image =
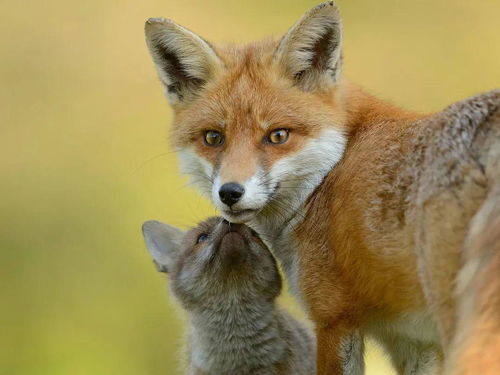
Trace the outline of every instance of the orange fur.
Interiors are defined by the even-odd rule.
[[[440,347],[434,349],[441,361],[443,351],[447,362],[450,344],[457,331],[457,303],[454,296],[454,280],[462,266],[461,251],[472,219],[480,209],[499,174],[497,167],[500,158],[494,151],[500,137],[500,93],[494,92],[436,115],[423,115],[403,110],[370,95],[346,79],[341,79],[330,85],[313,84],[314,71],[301,88],[287,76],[288,70],[274,60],[277,42],[265,41],[240,47],[232,46],[216,48],[222,67],[207,80],[200,95],[173,105],[175,116],[171,139],[178,149],[194,147],[198,155],[221,170],[222,182],[241,182],[254,174],[258,165],[268,168],[284,157],[295,153],[324,130],[333,128],[346,133],[348,143],[342,159],[309,197],[305,205],[305,217],[294,229],[292,235],[298,242],[299,285],[306,309],[316,326],[318,346],[318,375],[342,374],[342,341],[354,332],[371,332],[379,322],[390,322],[421,311],[430,312],[437,323],[440,335]],[[290,140],[279,147],[264,147],[261,141],[269,130],[283,127],[291,130]],[[203,132],[214,129],[224,131],[226,142],[222,147],[209,147],[203,143]],[[459,362],[478,355],[475,350],[479,338],[453,358]],[[490,284],[497,291],[498,275],[488,265],[481,283]],[[487,326],[497,324],[499,319],[488,316]],[[486,307],[491,305],[487,299],[477,296]],[[484,108],[484,112],[469,114],[476,108]],[[329,4],[313,10],[319,12]],[[490,352],[498,355],[498,347]],[[489,118],[489,127],[483,126]]]
[[[303,138],[294,140],[282,148],[266,151],[264,163],[271,164],[284,155],[292,153],[319,130],[328,126],[332,119],[349,134],[349,144],[343,159],[309,200],[306,218],[295,231],[300,243],[300,286],[311,318],[316,323],[318,340],[318,374],[340,374],[339,348],[342,338],[354,329],[368,326],[379,319],[389,319],[426,308],[427,304],[417,270],[418,257],[412,236],[415,229],[410,221],[403,197],[413,181],[403,182],[398,194],[385,191],[382,186],[395,183],[397,170],[391,171],[380,164],[391,158],[400,158],[407,152],[412,152],[409,142],[416,121],[428,117],[399,109],[367,94],[346,79],[330,90],[321,93],[305,94],[283,81],[279,74],[269,69],[269,50],[266,46],[252,45],[240,49],[230,48],[225,56],[222,48],[219,53],[233,70],[218,81],[212,82],[204,95],[176,111],[176,123],[173,128],[174,143],[180,147],[186,136],[197,131],[188,129],[211,129],[224,120],[228,143],[227,148],[215,151],[197,141],[198,152],[216,163],[224,163],[225,181],[242,180],[254,172],[256,159],[259,154],[259,142],[265,131],[262,127],[262,118],[278,127],[283,124],[303,134]],[[376,195],[382,202],[377,218],[380,232],[378,237],[370,238],[376,234],[367,229],[364,219],[373,206],[371,200]],[[453,280],[458,268],[457,261],[447,256],[450,277],[441,285],[451,293]],[[399,145],[393,156],[386,151],[394,145]],[[475,211],[475,206],[464,214],[469,218]],[[399,250],[388,254],[383,254],[388,247]],[[287,108],[294,108],[294,115],[290,114]],[[380,174],[374,173],[382,168],[386,169]],[[456,237],[460,242],[464,233]],[[383,228],[390,222],[390,229]]]

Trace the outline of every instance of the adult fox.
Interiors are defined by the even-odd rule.
[[[481,244],[482,233],[489,232],[490,244],[500,240],[500,226],[492,229],[488,223],[499,218],[483,219],[485,207],[499,207],[500,165],[500,91],[496,91],[456,104],[439,114],[427,116],[405,111],[372,96],[341,77],[341,21],[336,6],[330,1],[311,9],[278,41],[271,40],[248,45],[215,47],[187,29],[167,19],[149,19],[146,24],[147,43],[175,115],[171,138],[179,153],[182,170],[189,175],[229,221],[247,223],[263,235],[284,268],[291,287],[315,324],[318,348],[318,375],[363,373],[363,336],[372,335],[386,347],[399,374],[425,374],[446,368],[449,373],[476,373],[473,361],[479,361],[478,352],[470,346],[477,342],[489,344],[481,348],[482,374],[499,374],[499,314],[495,307],[500,294],[498,248]],[[459,272],[461,283],[456,297],[454,284]],[[467,335],[462,341],[459,334],[465,334],[457,324],[467,325]],[[466,357],[469,371],[459,364]],[[470,307],[478,300],[480,310]]]

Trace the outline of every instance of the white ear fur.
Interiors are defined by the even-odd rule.
[[[170,20],[162,18],[150,18],[145,25],[146,41],[160,78],[166,89],[166,95],[172,105],[184,100],[188,96],[196,93],[215,73],[222,64],[214,49],[204,40],[194,33]]]
[[[340,75],[341,63],[342,26],[338,10],[333,1],[328,1],[317,6],[305,14],[297,23],[293,25],[280,42],[275,54],[275,59],[284,69],[286,74],[293,78],[302,89],[310,91],[330,86],[339,80]]]
[[[151,220],[144,223],[142,227],[143,236],[147,247],[157,267],[158,271],[163,272],[169,272],[176,259],[181,246],[181,242],[184,236],[184,232],[177,228],[157,221]]]

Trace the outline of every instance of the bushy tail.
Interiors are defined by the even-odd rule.
[[[450,361],[447,366],[447,374],[460,375],[500,375],[500,185],[488,198],[473,220],[464,253],[464,265],[459,274],[457,286],[457,300],[458,304],[456,334],[452,344]]]

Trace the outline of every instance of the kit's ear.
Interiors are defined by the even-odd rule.
[[[163,272],[168,272],[170,271],[178,256],[180,249],[182,240],[184,236],[184,232],[178,228],[156,221],[151,220],[144,223],[142,227],[143,236],[147,247],[157,267],[158,271]]]
[[[320,90],[337,82],[340,76],[341,64],[341,53],[342,31],[341,21],[337,6],[330,0],[317,6],[308,12],[295,24],[291,28],[281,40],[275,53],[275,58],[284,70],[285,74],[296,81],[297,85],[304,90],[309,91]]]
[[[188,99],[197,93],[207,81],[211,79],[217,70],[222,64],[215,51],[210,44],[194,33],[170,20],[162,18],[150,18],[145,25],[146,42],[162,83],[165,87],[167,97],[171,105]]]

